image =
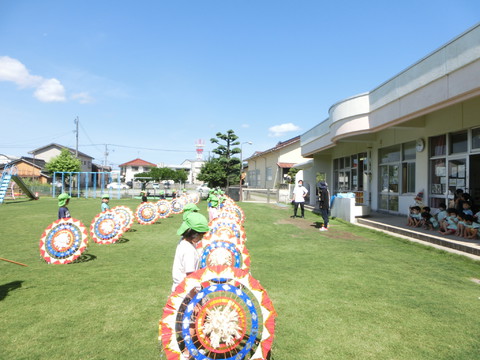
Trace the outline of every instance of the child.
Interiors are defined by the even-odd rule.
[[[478,233],[478,229],[480,228],[480,224],[474,221],[474,217],[471,215],[465,215],[465,225],[464,238],[470,239],[474,239],[477,237]]]
[[[446,204],[444,203],[440,203],[439,206],[439,211],[436,215],[436,218],[439,224],[441,224],[443,220],[447,217],[446,206]]]
[[[148,200],[146,193],[146,191],[142,191],[140,192],[142,203],[145,202],[149,201]]]
[[[421,209],[419,206],[413,206],[410,208],[410,212],[407,223],[407,226],[416,227],[420,226],[421,222],[421,217],[420,213]]]
[[[471,209],[471,205],[469,201],[464,201],[462,207],[463,205],[463,213],[466,215],[472,215],[473,217],[473,211]]]
[[[465,228],[465,217],[466,215],[462,212],[461,212],[457,214],[457,229],[455,233],[456,236],[462,237],[464,236]]]
[[[197,251],[196,244],[202,239],[204,234],[209,231],[207,219],[201,214],[197,212],[190,212],[177,231],[177,235],[183,236],[178,244],[176,250],[172,270],[173,285],[172,286],[172,293],[178,285],[182,282],[184,278],[198,269],[199,265],[200,255]]]
[[[101,211],[104,212],[109,210],[110,209],[109,202],[109,194],[103,194],[102,196]]]
[[[58,219],[69,218],[71,217],[69,210],[66,205],[68,205],[71,197],[66,193],[63,193],[58,196],[58,204],[59,208],[58,213]]]
[[[419,225],[416,226],[418,227],[422,226],[422,227],[426,228],[425,225],[425,219],[427,219],[429,220],[431,216],[431,208],[427,206],[426,206],[421,209],[420,216],[421,217]],[[425,213],[429,215],[426,217],[423,216],[424,212]]]
[[[218,217],[218,210],[217,208],[219,204],[219,200],[217,195],[218,191],[214,189],[209,190],[209,195],[207,199],[208,206],[209,220],[210,221]]]
[[[439,232],[443,235],[450,235],[455,233],[457,229],[457,210],[454,208],[448,208],[447,211],[448,216],[445,219],[441,227]]]
[[[432,230],[437,229],[439,225],[437,219],[428,212],[422,212],[421,214],[423,221],[423,225],[424,229],[428,230]]]

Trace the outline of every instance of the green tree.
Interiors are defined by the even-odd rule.
[[[295,184],[295,177],[296,175],[299,171],[299,169],[295,168],[290,168],[287,175],[289,176],[290,180],[288,183],[293,184]]]
[[[206,183],[207,183],[210,188],[219,187],[225,187],[227,178],[224,165],[220,161],[218,158],[211,158],[203,164],[197,177],[197,179]]]
[[[186,170],[182,169],[177,169],[175,172],[175,177],[173,178],[176,182],[181,183],[185,183],[188,178],[188,174]]]
[[[240,178],[240,159],[232,155],[238,154],[241,152],[240,148],[233,146],[240,145],[240,141],[238,141],[238,137],[233,130],[229,130],[224,134],[217,131],[216,138],[211,138],[210,142],[219,145],[211,151],[218,156],[218,162],[224,169],[226,179],[225,180],[225,185],[228,189],[230,183],[238,183]]]
[[[57,156],[53,158],[45,164],[45,167],[49,173],[60,172],[81,172],[81,164],[80,160],[73,155],[68,149],[62,149],[61,153]]]

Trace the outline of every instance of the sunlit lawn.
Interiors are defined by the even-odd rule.
[[[290,219],[291,209],[274,205],[244,204],[242,206],[247,216],[246,230],[251,258],[251,273],[266,289],[278,312],[272,358],[276,360],[299,359],[480,359],[480,286],[471,279],[480,277],[480,263],[428,248],[334,220],[329,232],[319,232],[315,226],[320,217],[307,212],[306,219]],[[87,261],[68,265],[48,265],[40,259],[38,244],[44,228],[57,217],[56,201],[47,197],[37,201],[0,204],[0,257],[26,263],[28,268],[0,261],[0,359],[156,359],[160,357],[157,340],[159,320],[171,286],[171,267],[178,237],[175,233],[181,221],[181,216],[172,217],[150,226],[135,225],[120,243],[112,245],[89,244]],[[73,199],[69,207],[72,215],[88,226],[100,207],[100,200]],[[112,200],[111,205],[128,205],[134,210],[140,200]],[[199,205],[205,211],[205,202]]]

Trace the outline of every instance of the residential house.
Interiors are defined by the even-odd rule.
[[[152,168],[158,167],[157,165],[141,159],[137,158],[135,159],[119,165],[121,178],[126,182],[131,181],[133,182],[136,174],[147,172]]]
[[[20,159],[13,160],[8,163],[9,166],[15,166],[16,170],[15,174],[22,178],[27,179],[35,180],[41,183],[48,183],[50,177],[42,172],[45,165],[45,161],[37,159],[26,157],[21,157]],[[3,170],[7,164],[0,164],[0,171],[4,171]]]

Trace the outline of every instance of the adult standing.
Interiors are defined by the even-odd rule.
[[[301,218],[304,218],[304,210],[305,198],[308,193],[308,191],[303,185],[303,181],[299,180],[297,185],[294,189],[293,192],[293,196],[292,200],[294,204],[294,212],[293,216],[290,217],[294,218],[298,216],[297,215],[298,208],[300,205],[301,211]]]
[[[328,219],[330,199],[330,194],[329,192],[327,183],[325,181],[321,181],[317,184],[318,190],[318,197],[320,213],[321,213],[323,220],[323,224],[321,228],[318,230],[323,231],[327,231],[328,227]]]

